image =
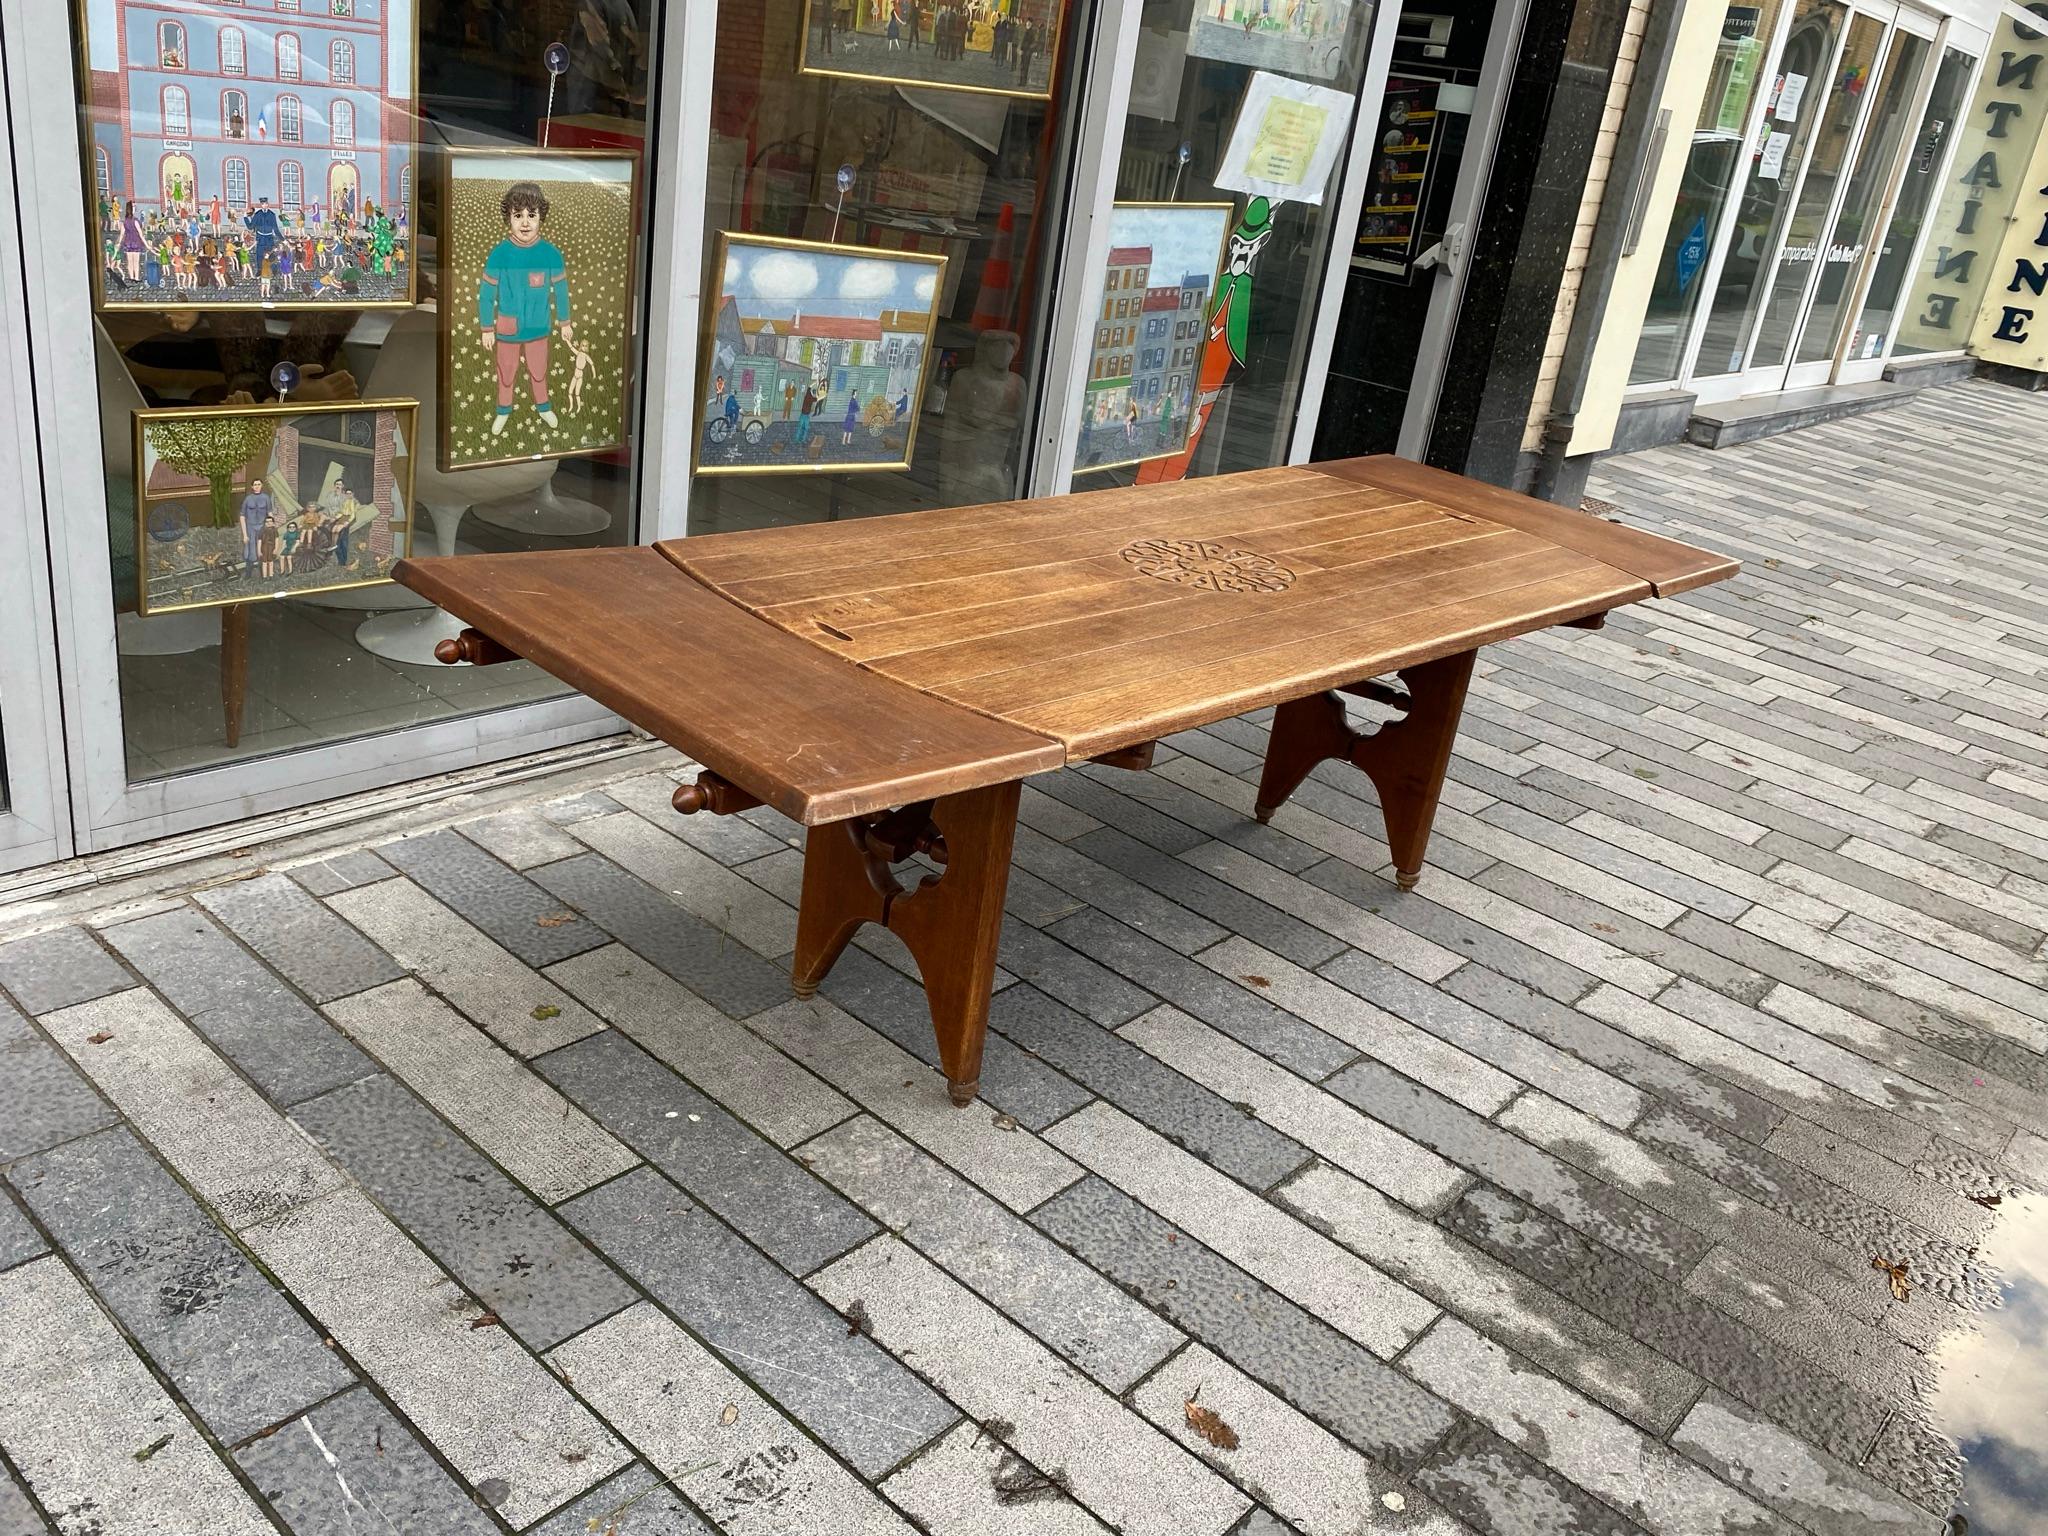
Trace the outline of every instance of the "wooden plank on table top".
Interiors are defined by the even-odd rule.
[[[1332,496],[1331,480],[1299,467],[1278,468],[1150,486],[1114,486],[1053,497],[898,513],[829,524],[810,524],[702,535],[657,546],[713,584],[825,569],[911,554],[948,553],[1029,536],[1049,526],[1079,528],[1126,522],[1135,516],[1169,515],[1174,508],[1198,507],[1220,496],[1283,502]],[[1395,501],[1407,498],[1355,485],[1343,488],[1351,494]]]
[[[1596,566],[1591,572],[1580,571],[1435,609],[1427,626],[1415,624],[1413,614],[1388,616],[1360,628],[1242,658],[1242,665],[1203,676],[1201,669],[1174,675],[1167,686],[1145,679],[1017,711],[1011,718],[1064,742],[1073,761],[1210,723],[1293,698],[1497,642],[1644,598],[1647,584],[1623,573]]]
[[[629,547],[404,560],[393,569],[394,578],[560,679],[802,823],[814,824],[1016,779],[1061,765],[1065,753],[1054,741],[886,679],[781,631],[707,588],[649,547]]]
[[[852,593],[822,601],[805,601],[752,609],[710,586],[705,588],[806,638],[821,623],[851,635],[862,624],[923,617],[986,604],[1002,604],[1033,596],[1083,592],[1101,587],[1121,587],[1131,585],[1128,565],[1113,557],[1038,566],[1007,574],[999,585],[979,576],[946,581],[904,585],[873,593]]]
[[[1649,583],[1655,596],[1668,596],[1733,577],[1741,567],[1733,559],[1424,465],[1387,455],[1318,463],[1307,467],[1345,481],[1422,498],[1548,537],[1558,544],[1578,550]]]
[[[1146,518],[1136,509],[1128,518],[1083,524],[1047,523],[1020,537],[992,540],[952,552],[908,549],[869,561],[753,579],[710,578],[692,562],[688,568],[737,602],[756,610],[942,579],[978,577],[997,583],[1010,573],[1040,565],[1118,553],[1131,544],[1150,539],[1212,542],[1252,548],[1269,555],[1277,542],[1305,547],[1317,542],[1319,529],[1332,537],[1443,517],[1441,510],[1405,500],[1362,509],[1346,494],[1306,502],[1248,506],[1225,500]]]
[[[1419,628],[1431,625],[1430,609],[1578,570],[1592,579],[1609,575],[1597,562],[1515,530],[1497,535],[1500,558],[1455,568],[1424,570],[1399,583],[1363,590],[1355,586],[1334,586],[1330,595],[1288,610],[1235,602],[1220,606],[1216,623],[1082,654],[1061,656],[1058,667],[1027,665],[965,679],[930,690],[949,699],[1004,718],[1013,718],[1016,710],[1151,677],[1201,680],[1217,669],[1269,664],[1273,649],[1355,629],[1385,613],[1411,615]],[[1249,663],[1241,658],[1267,656],[1267,662]],[[1642,583],[1631,581],[1636,590],[1647,595]]]
[[[1556,552],[1540,539],[1489,523],[1467,524],[1445,519],[1441,527],[1468,535],[1461,540],[1390,554],[1384,561],[1333,571],[1306,568],[1281,592],[1217,592],[1146,579],[1143,585],[1167,587],[1182,600],[1063,619],[998,635],[869,658],[869,664],[885,675],[927,690],[979,682],[1007,673],[1036,673],[1047,687],[1061,686],[1053,678],[1087,678],[1107,655],[1143,646],[1168,665],[1178,663],[1186,642],[1210,638],[1212,629],[1243,636],[1306,633],[1355,622],[1358,612],[1420,580],[1439,585],[1477,567],[1498,571],[1500,561]]]

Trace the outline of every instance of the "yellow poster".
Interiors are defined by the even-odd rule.
[[[1326,129],[1329,113],[1323,105],[1280,98],[1271,100],[1257,128],[1245,167],[1248,175],[1283,186],[1296,187],[1307,179]]]

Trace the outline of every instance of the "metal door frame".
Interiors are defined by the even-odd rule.
[[[1426,452],[1448,366],[1456,322],[1465,287],[1471,242],[1478,225],[1529,7],[1529,0],[1498,0],[1487,42],[1471,125],[1445,222],[1447,230],[1464,229],[1463,249],[1447,257],[1429,279],[1432,286],[1396,448],[1398,455],[1420,461]],[[1390,8],[1398,9],[1398,0],[1388,0]]]
[[[37,402],[29,373],[11,369],[0,371],[0,531],[0,764],[5,770],[6,804],[0,811],[0,873],[58,860],[73,852],[58,683],[59,667],[48,577],[51,568],[44,537],[36,434]],[[0,240],[0,349],[16,358],[27,358],[29,338],[23,301],[24,255],[18,222],[16,230]],[[9,51],[10,31],[0,27],[0,121],[6,121],[11,82],[21,78]],[[12,156],[0,152],[0,210],[17,208]]]
[[[131,783],[126,770],[103,474],[66,473],[66,467],[102,463],[101,425],[97,409],[45,412],[26,443],[24,504],[45,512],[60,709],[45,709],[41,734],[69,767],[71,851],[101,850],[594,738],[623,727],[609,711],[574,695]],[[0,31],[8,40],[6,121],[12,141],[25,286],[20,325],[37,399],[97,402],[91,300],[71,10],[64,0],[0,0]],[[701,286],[702,166],[682,150],[709,137],[714,8],[691,0],[665,0],[648,145],[653,181],[643,356],[666,364],[644,378],[641,394],[644,453],[638,484],[639,537],[646,541],[674,531],[687,500],[688,424],[676,428],[648,406],[693,385],[698,310],[685,300]]]

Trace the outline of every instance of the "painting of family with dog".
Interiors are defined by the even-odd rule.
[[[934,371],[931,341],[946,257],[727,233],[718,256],[721,286],[708,346],[696,449],[699,474],[908,469],[927,382]]]
[[[138,610],[144,614],[262,600],[386,581],[408,542],[416,401],[393,401],[290,406],[234,406],[149,410],[135,412],[139,570]]]
[[[635,158],[616,151],[455,149],[449,150],[441,263],[443,385],[441,463],[443,469],[600,453],[625,445],[630,348],[629,311],[633,286]]]

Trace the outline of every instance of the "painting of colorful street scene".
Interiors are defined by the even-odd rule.
[[[413,149],[410,132],[415,19],[412,0],[327,0],[319,5],[256,9],[234,0],[85,0],[92,180],[91,213],[95,288],[104,307],[205,308],[406,305],[413,295]]]
[[[1326,81],[1344,73],[1355,0],[1195,0],[1188,45],[1190,55]]]
[[[946,257],[729,234],[722,241],[720,296],[707,351],[697,451],[699,472],[896,470],[908,467],[932,360],[931,338]]]
[[[1186,443],[1206,336],[1206,315],[1235,205],[1227,203],[1118,203],[1111,208],[1109,252],[1100,307],[1096,314],[1074,467],[1078,474],[1177,454]]]
[[[136,412],[139,577],[138,610],[144,614],[245,602],[385,581],[408,541],[415,401],[323,405],[171,409]]]
[[[1025,97],[1048,98],[1067,0],[807,0],[801,65],[804,72]]]

